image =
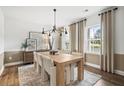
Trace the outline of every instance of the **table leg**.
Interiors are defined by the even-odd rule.
[[[56,67],[56,82],[58,86],[64,86],[65,84],[65,78],[64,73],[65,75],[64,71],[65,73],[64,64],[57,64]]]
[[[83,64],[83,60],[82,58],[78,64],[78,80],[80,81],[84,79],[84,69]]]

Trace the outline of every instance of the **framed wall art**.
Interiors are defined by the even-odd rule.
[[[36,51],[37,49],[37,40],[32,38],[26,38],[26,42],[28,47],[27,46],[27,51]]]

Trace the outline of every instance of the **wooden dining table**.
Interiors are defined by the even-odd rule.
[[[55,65],[56,65],[56,85],[61,86],[65,85],[65,68],[68,64],[69,65],[76,63],[77,65],[78,71],[77,75],[78,73],[78,78],[76,78],[80,81],[84,79],[84,73],[83,60],[83,56],[68,54],[58,54],[52,55],[48,53],[50,52],[39,52],[40,55],[40,53],[48,56],[53,60]]]

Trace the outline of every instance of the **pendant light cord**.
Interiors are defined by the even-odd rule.
[[[56,9],[53,9],[54,13],[54,30],[56,30]]]

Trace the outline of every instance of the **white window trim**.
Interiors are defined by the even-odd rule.
[[[87,40],[86,45],[88,48],[88,42],[89,40],[87,34],[88,34],[88,30],[93,27],[98,26],[100,26],[100,24],[95,24],[97,25],[87,26],[86,31],[86,42]],[[90,49],[86,48],[86,53],[93,54],[100,54],[100,50],[99,52],[92,52],[88,50]]]

